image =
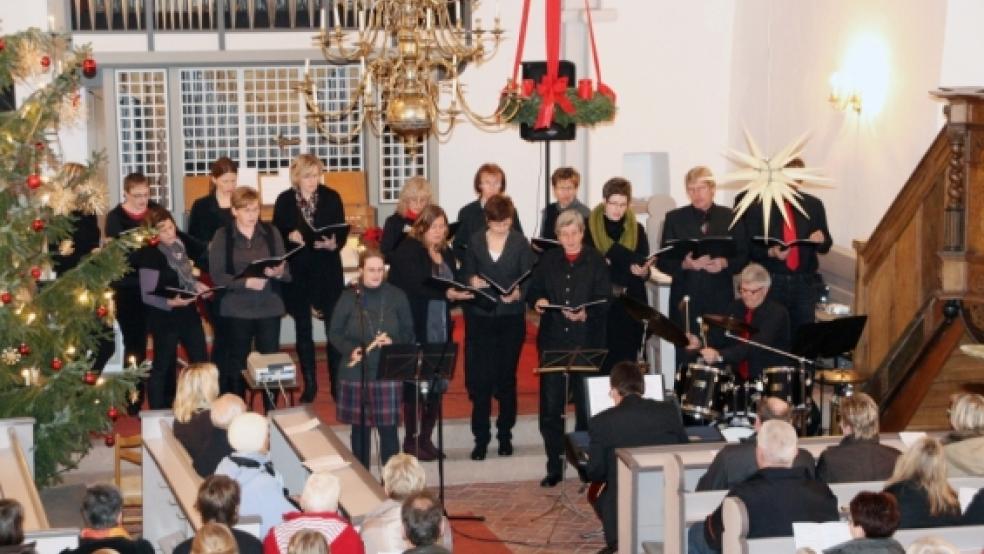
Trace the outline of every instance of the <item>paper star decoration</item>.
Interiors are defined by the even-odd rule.
[[[746,129],[744,133],[749,152],[745,153],[730,148],[724,155],[741,168],[724,176],[721,180],[722,185],[733,183],[746,183],[740,190],[745,195],[735,208],[731,228],[757,200],[761,200],[764,222],[764,234],[768,237],[770,220],[773,205],[778,206],[784,220],[788,218],[784,205],[785,200],[806,216],[808,216],[799,201],[800,193],[797,188],[805,184],[820,185],[830,180],[818,174],[816,168],[793,168],[785,167],[789,162],[801,154],[808,137],[805,133],[773,156],[765,157]]]

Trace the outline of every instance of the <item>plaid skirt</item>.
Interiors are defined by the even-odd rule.
[[[402,382],[389,380],[381,381],[372,380],[367,383],[370,405],[370,413],[366,414],[366,421],[368,426],[388,426],[400,424],[401,408]],[[338,421],[349,424],[359,424],[360,420],[362,404],[361,399],[361,382],[357,381],[343,380],[339,384],[336,416]]]

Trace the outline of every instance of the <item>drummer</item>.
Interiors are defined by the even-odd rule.
[[[744,268],[740,275],[740,300],[733,301],[725,314],[724,328],[712,325],[705,345],[698,337],[690,335],[688,349],[697,350],[705,362],[713,364],[722,363],[730,365],[737,381],[742,382],[758,380],[764,369],[769,367],[789,365],[788,358],[725,336],[725,330],[730,330],[732,335],[748,339],[787,352],[790,346],[789,316],[787,310],[781,305],[766,298],[772,281],[767,270],[759,264],[751,263]],[[713,318],[705,313],[704,322],[711,323]]]

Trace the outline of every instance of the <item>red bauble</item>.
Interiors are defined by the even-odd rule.
[[[0,301],[4,304],[9,304],[13,299],[13,295],[9,292],[4,291],[6,292],[0,293]]]
[[[150,237],[146,241],[149,246],[155,247],[159,245],[160,241],[159,237],[155,235]]]
[[[38,280],[41,278],[42,274],[42,270],[38,267],[32,267],[30,271],[30,274],[33,279]]]
[[[42,219],[38,218],[38,219],[33,220],[31,226],[34,231],[39,232],[43,231],[45,227],[45,223]]]
[[[50,68],[51,64],[51,60],[50,56],[46,55],[43,55],[40,60],[40,64],[42,68],[46,71]]]
[[[96,315],[100,318],[104,318],[107,316],[108,312],[108,308],[105,306],[99,306],[96,310]]]
[[[115,437],[112,435],[106,435],[104,439],[104,442],[107,447],[113,447],[115,444]]]
[[[61,359],[57,358],[53,358],[51,361],[50,366],[52,370],[57,371],[61,370],[63,366],[63,362]]]
[[[0,51],[1,51],[5,50],[6,44],[5,38],[0,38]]]
[[[27,186],[32,190],[36,189],[40,187],[42,183],[41,177],[37,174],[32,174],[27,177],[26,182]]]
[[[37,151],[41,152],[45,149],[45,145],[44,143],[39,141],[35,143],[35,147]]]
[[[96,76],[97,70],[97,64],[95,60],[91,58],[85,58],[82,63],[82,71],[83,75],[87,78],[92,78]]]
[[[27,356],[31,354],[31,350],[30,346],[25,343],[21,343],[18,348],[18,352],[23,356]]]
[[[113,421],[117,420],[120,414],[118,409],[115,407],[110,407],[107,411],[107,417]]]
[[[97,376],[95,372],[91,371],[86,371],[83,377],[84,382],[89,385],[94,385],[97,380]]]

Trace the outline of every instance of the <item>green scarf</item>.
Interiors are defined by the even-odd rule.
[[[588,220],[588,226],[595,246],[603,256],[613,246],[614,242],[608,235],[605,229],[605,207],[603,202],[593,209]],[[618,243],[630,251],[634,251],[637,245],[638,237],[638,229],[635,216],[630,207],[624,215],[623,226],[623,232]]]

